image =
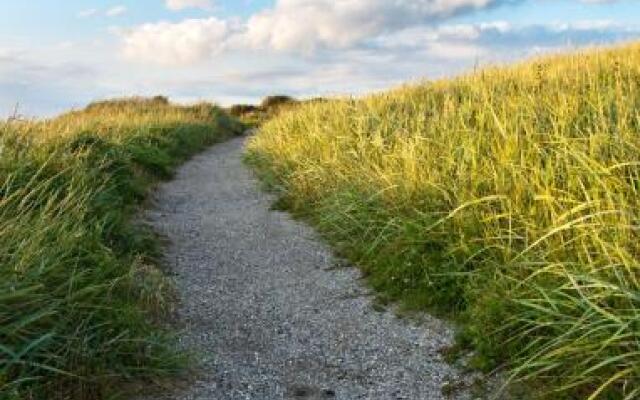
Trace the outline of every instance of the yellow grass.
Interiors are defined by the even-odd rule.
[[[464,320],[464,340],[480,352],[476,362],[487,367],[506,363],[518,378],[550,380],[554,397],[571,394],[580,398],[638,398],[640,389],[640,44],[635,43],[616,48],[543,58],[507,68],[493,68],[459,78],[403,88],[357,100],[347,99],[304,105],[267,123],[249,145],[249,157],[263,176],[280,189],[289,206],[310,218],[343,252],[361,265],[371,276],[371,283],[391,298],[404,300],[407,306],[452,311]]]

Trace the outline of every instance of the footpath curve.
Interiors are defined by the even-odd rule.
[[[452,342],[452,332],[442,321],[426,316],[420,324],[398,318],[391,312],[377,312],[372,306],[372,299],[356,268],[337,268],[338,262],[312,229],[281,212],[270,210],[273,198],[260,190],[257,181],[242,163],[243,137],[215,146],[184,165],[178,172],[175,180],[163,184],[154,195],[154,208],[145,214],[153,227],[168,238],[165,260],[174,274],[181,299],[179,310],[181,345],[202,357],[201,372],[182,390],[159,397],[166,400],[313,399],[431,400],[472,398],[464,393],[445,396],[442,388],[447,385],[457,386],[462,378],[460,372],[444,362],[438,351]]]

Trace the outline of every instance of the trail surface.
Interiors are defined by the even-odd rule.
[[[202,359],[201,373],[181,390],[165,395],[162,399],[208,400],[245,399],[273,400],[282,399],[363,399],[382,400],[405,399],[445,399],[441,388],[448,382],[458,384],[461,375],[442,360],[438,351],[451,342],[451,331],[442,323],[426,316],[421,324],[397,318],[393,313],[374,311],[369,291],[355,268],[339,268],[329,248],[318,239],[311,228],[292,219],[285,213],[270,210],[273,199],[259,189],[258,184],[241,161],[244,138],[239,138],[213,147],[181,168],[174,181],[164,184],[155,195],[155,208],[146,215],[152,224],[169,239],[165,258],[175,274],[181,300],[178,311],[182,329],[182,346],[198,352]],[[456,398],[467,398],[459,393]]]

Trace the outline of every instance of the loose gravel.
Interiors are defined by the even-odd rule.
[[[452,330],[440,321],[425,315],[420,323],[398,318],[391,311],[377,312],[370,292],[356,268],[336,268],[339,263],[310,227],[291,218],[288,214],[271,210],[273,198],[259,189],[259,185],[242,162],[243,137],[216,146],[190,161],[179,170],[176,179],[161,186],[154,196],[154,207],[146,216],[159,233],[167,236],[166,261],[176,276],[176,284],[181,297],[178,313],[181,329],[181,345],[201,356],[201,372],[183,389],[153,399],[207,400],[216,399],[381,399],[469,399],[466,393],[444,396],[443,386],[456,386],[465,377],[441,359],[440,350],[452,343]]]

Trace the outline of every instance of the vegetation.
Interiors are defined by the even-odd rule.
[[[228,111],[231,115],[241,119],[241,121],[249,126],[256,127],[261,125],[266,121],[274,117],[283,111],[289,110],[301,103],[305,103],[297,100],[292,97],[284,95],[272,95],[264,98],[259,105],[239,104],[231,106]]]
[[[261,103],[261,108],[266,109],[278,108],[284,106],[292,104],[297,102],[297,100],[289,96],[283,95],[271,95],[273,96],[268,96],[263,99]]]
[[[29,122],[13,121],[0,124],[0,347],[0,399],[103,398],[115,383],[137,378],[153,378],[176,372],[183,364],[184,358],[174,351],[171,335],[157,322],[168,311],[171,292],[161,272],[153,265],[154,236],[131,222],[135,207],[144,200],[147,188],[159,178],[166,178],[180,161],[206,146],[240,131],[241,126],[214,106],[205,104],[185,108],[171,105],[163,98],[110,101],[92,104],[84,110],[72,112],[51,120]]]
[[[401,300],[405,307],[453,313],[462,323],[461,343],[476,348],[475,366],[486,368],[507,365],[517,379],[544,381],[550,398],[631,399],[640,398],[640,44],[631,44],[624,47],[541,59],[508,68],[492,68],[455,79],[408,87],[358,100],[344,99],[302,105],[269,121],[249,144],[248,159],[271,186],[282,194],[283,204],[313,222],[341,252],[361,266],[375,288],[388,300]]]
[[[229,114],[230,114],[236,117],[241,117],[249,114],[258,112],[262,111],[260,107],[252,105],[246,104],[238,104],[231,106],[229,109]]]

